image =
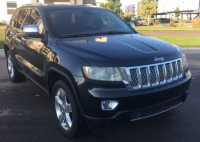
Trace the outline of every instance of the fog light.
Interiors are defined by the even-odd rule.
[[[110,100],[105,100],[101,102],[101,106],[103,110],[113,110],[117,107],[118,103],[118,101]]]

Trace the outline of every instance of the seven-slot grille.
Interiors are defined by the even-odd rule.
[[[129,84],[133,89],[134,90],[151,87],[153,87],[166,84],[179,79],[183,77],[183,70],[182,66],[181,61],[180,59],[176,60],[175,60],[167,62],[156,64],[144,66],[135,67],[131,68],[125,68],[127,69],[125,70],[130,72],[130,76],[128,80]]]

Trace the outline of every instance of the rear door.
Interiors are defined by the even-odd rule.
[[[30,13],[30,9],[21,9],[19,15],[18,19],[15,25],[15,29],[14,33],[15,37],[14,40],[15,38],[15,48],[14,46],[15,52],[15,56],[19,66],[20,66],[22,71],[27,74],[29,73],[29,71],[27,67],[27,61],[26,63],[27,58],[29,58],[26,54],[26,49],[24,45],[24,41],[25,43],[23,36],[23,32],[22,30],[25,25],[28,25],[28,18]]]
[[[15,27],[19,16],[20,12],[19,10],[16,10],[12,17],[12,18],[9,25],[8,26],[5,33],[6,37],[5,35],[5,42],[8,43],[12,51],[11,54],[12,52],[11,56],[14,55],[15,55],[15,51],[14,49],[16,48],[14,48],[16,44],[15,42],[16,36],[15,34],[17,30]]]

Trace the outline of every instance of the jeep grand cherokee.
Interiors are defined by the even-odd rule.
[[[49,94],[52,98],[54,113],[57,122],[62,131],[70,138],[75,137],[85,125],[92,130],[115,125],[124,122],[129,122],[145,118],[165,112],[179,105],[185,101],[188,95],[191,81],[191,74],[188,68],[185,54],[181,48],[157,39],[141,35],[135,31],[133,23],[127,24],[115,14],[108,10],[103,8],[86,6],[46,5],[45,5],[25,5],[15,10],[11,20],[6,30],[5,42],[4,47],[7,60],[7,66],[10,79],[14,82],[18,82],[22,81],[27,77]]]

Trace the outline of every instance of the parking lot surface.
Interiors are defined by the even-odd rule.
[[[7,73],[5,57],[0,57],[0,142],[8,141],[11,142],[21,142],[19,141],[27,142],[29,141],[34,142],[55,142],[64,141],[68,142],[73,141],[111,141],[120,142],[124,141],[147,142],[196,142],[200,141],[200,54],[188,54],[187,56],[190,68],[193,74],[192,84],[189,96],[186,102],[174,109],[162,114],[142,120],[124,124],[120,124],[114,127],[95,132],[88,132],[82,136],[71,140],[66,138],[61,132],[54,119],[53,114],[51,100],[49,96],[40,88],[28,79],[24,82],[15,84],[10,81]]]

